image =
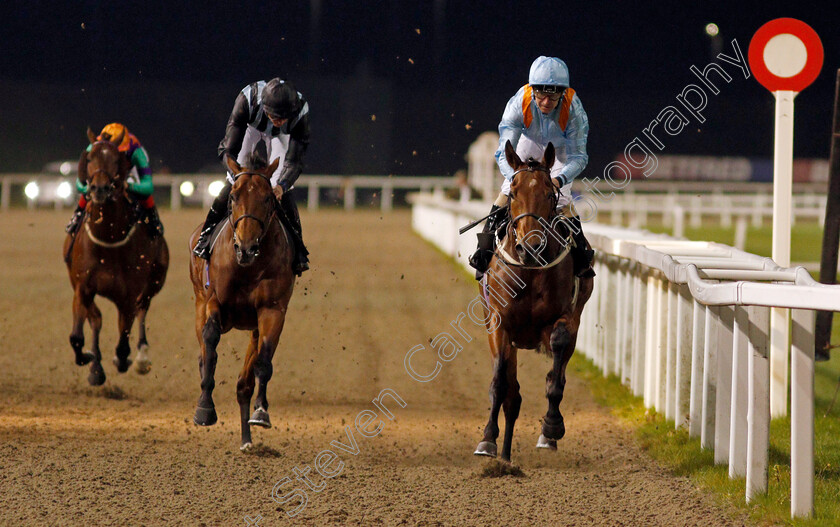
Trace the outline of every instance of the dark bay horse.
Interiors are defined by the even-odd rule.
[[[475,454],[496,457],[497,451],[496,440],[499,434],[498,418],[500,409],[504,409],[506,427],[501,458],[510,461],[514,425],[518,416],[522,399],[517,378],[517,349],[540,349],[553,356],[553,366],[546,376],[546,394],[548,405],[537,447],[556,450],[556,442],[565,435],[565,426],[559,407],[564,392],[566,366],[574,351],[582,310],[593,290],[593,278],[576,278],[569,253],[572,223],[556,211],[557,193],[549,172],[555,157],[555,147],[549,142],[542,162],[531,160],[522,162],[509,141],[505,149],[506,158],[515,172],[511,187],[510,220],[505,238],[496,251],[480,288],[489,312],[486,320],[493,365],[493,376],[490,387],[490,416]]]
[[[228,166],[235,176],[230,195],[228,219],[223,224],[209,263],[193,255],[192,251],[202,226],[198,226],[191,236],[189,248],[191,257],[190,276],[194,287],[196,307],[195,331],[201,347],[199,362],[201,377],[201,391],[194,417],[195,424],[206,426],[215,424],[217,417],[212,396],[218,344],[222,335],[234,328],[250,331],[250,342],[236,388],[241,420],[241,450],[247,450],[252,446],[250,424],[270,428],[266,387],[272,375],[272,361],[286,317],[287,307],[294,289],[295,277],[292,271],[293,246],[277,215],[281,213],[270,183],[271,174],[277,169],[279,158],[266,168],[254,154],[245,170],[228,157]],[[259,387],[252,415],[249,420],[249,407],[257,376]]]
[[[146,229],[140,227],[132,205],[126,195],[126,177],[131,166],[124,153],[118,150],[122,135],[110,141],[97,140],[89,128],[87,134],[92,147],[81,155],[79,163],[79,179],[88,183],[91,198],[87,207],[83,224],[75,236],[69,234],[64,243],[64,253],[74,294],[73,309],[73,327],[70,337],[76,364],[81,366],[91,363],[88,380],[91,385],[102,385],[105,381],[105,374],[101,364],[99,337],[102,324],[101,313],[94,300],[97,294],[115,303],[119,313],[119,340],[114,361],[119,372],[125,372],[131,364],[128,339],[135,317],[139,325],[136,368],[142,375],[150,371],[151,363],[147,356],[148,344],[146,337],[145,319],[152,299],[164,285],[169,263],[168,247],[163,237],[151,239]],[[83,351],[84,341],[83,325],[87,319],[92,331],[92,347],[91,352]]]

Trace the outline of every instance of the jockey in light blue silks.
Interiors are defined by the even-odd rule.
[[[558,179],[561,192],[557,207],[567,206],[571,201],[571,188],[573,180],[583,171],[588,162],[586,146],[589,129],[588,117],[579,98],[573,89],[569,87],[569,75],[567,65],[559,58],[540,56],[531,65],[528,84],[519,89],[507,104],[499,126],[499,147],[495,155],[500,170],[505,179],[499,195],[491,209],[491,214],[508,203],[511,183],[514,172],[504,156],[505,143],[509,140],[521,159],[541,159],[549,142],[554,145],[557,159],[550,171],[551,177]],[[576,217],[571,219],[578,232],[573,229],[575,245],[572,252],[575,263],[575,274],[582,277],[595,276],[590,264],[593,255],[580,228],[580,219]],[[477,269],[476,278],[480,280],[488,267],[495,248],[493,238],[479,236],[479,247],[470,259],[470,264]],[[490,217],[485,224],[484,233],[493,233],[503,221],[505,214],[499,213]]]

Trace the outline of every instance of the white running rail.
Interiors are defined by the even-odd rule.
[[[687,427],[691,437],[699,437],[702,449],[714,449],[715,464],[728,464],[730,478],[745,477],[747,502],[767,490],[770,411],[770,308],[791,308],[791,515],[799,518],[813,515],[814,459],[814,336],[815,310],[840,311],[840,287],[816,283],[804,268],[781,268],[771,260],[716,243],[687,241],[647,232],[588,223],[583,227],[596,252],[596,289],[584,310],[577,347],[607,375],[614,374],[649,406],[674,421],[675,427]],[[417,232],[466,266],[466,259],[476,245],[472,233],[458,237],[457,228],[487,212],[485,203],[464,205],[426,195],[414,195],[412,224]]]

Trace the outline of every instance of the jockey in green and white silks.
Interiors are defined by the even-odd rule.
[[[506,160],[504,150],[509,140],[520,158],[541,159],[549,142],[555,147],[557,161],[552,166],[550,175],[559,181],[560,192],[558,207],[567,206],[571,201],[571,186],[574,179],[581,174],[588,163],[587,144],[589,121],[580,99],[570,86],[568,68],[562,60],[552,57],[540,56],[532,63],[529,74],[529,83],[519,89],[506,105],[499,127],[499,147],[494,156],[502,174],[505,178],[491,212],[507,204],[514,171]],[[593,274],[590,265],[592,256],[580,229],[575,238],[575,271],[578,276],[588,276]],[[484,246],[480,243],[476,252],[470,259],[471,265],[477,269],[476,278],[481,279],[492,257],[494,246]],[[501,212],[486,221],[484,232],[493,232],[503,220]]]

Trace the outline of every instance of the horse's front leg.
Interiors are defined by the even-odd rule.
[[[119,317],[118,315],[119,338],[114,357],[113,362],[119,373],[125,373],[133,362],[129,359],[130,351],[129,336],[133,325],[136,311],[134,306],[128,305],[124,305],[118,307]]]
[[[564,419],[559,409],[559,405],[562,401],[566,382],[566,367],[574,351],[577,333],[577,326],[561,318],[553,327],[550,337],[550,346],[553,356],[553,365],[546,377],[546,395],[548,402],[548,410],[543,419],[542,432],[537,444],[538,448],[556,449],[556,441],[563,438],[565,431]]]
[[[506,392],[503,404],[503,409],[505,417],[505,432],[502,453],[502,459],[506,461],[510,462],[514,425],[519,415],[522,399],[520,392],[520,386],[517,379],[517,349],[510,345],[504,371],[505,377]]]
[[[147,353],[149,348],[148,342],[146,336],[145,318],[148,310],[148,306],[139,308],[137,315],[138,330],[137,353],[135,359],[135,369],[139,374],[143,375],[149,372],[152,364]]]
[[[199,363],[201,374],[201,391],[194,417],[194,423],[203,426],[209,426],[215,424],[217,420],[217,416],[212,396],[212,392],[215,386],[215,370],[217,359],[217,348],[221,335],[221,316],[219,303],[214,294],[205,305],[205,321],[201,333],[201,352]]]
[[[104,384],[105,380],[105,373],[101,365],[101,354],[99,344],[100,335],[102,326],[102,317],[101,312],[93,300],[91,300],[87,314],[87,318],[92,331],[92,349],[94,360],[91,366],[88,381],[91,385],[96,386]]]
[[[478,445],[474,454],[492,457],[496,457],[497,453],[496,440],[499,434],[498,419],[499,411],[506,398],[508,387],[508,381],[507,372],[509,355],[511,351],[510,338],[505,330],[498,328],[489,336],[490,348],[494,369],[489,391],[489,397],[491,406],[489,419],[485,427],[483,440]],[[509,427],[512,436],[513,428]]]
[[[241,432],[241,444],[240,449],[244,451],[248,449],[252,445],[248,416],[248,408],[255,384],[254,363],[256,362],[259,349],[259,330],[253,330],[251,336],[242,369],[239,375],[236,387],[237,400],[240,406]],[[268,422],[268,416],[266,412],[265,421]]]
[[[267,428],[271,427],[268,411],[267,390],[267,385],[272,376],[273,370],[272,361],[285,321],[285,309],[262,309],[259,314],[258,331],[259,337],[252,343],[258,348],[255,361],[251,362],[250,373],[244,367],[237,384],[237,397],[240,407],[242,435],[242,450],[247,449],[251,445],[250,424]],[[248,418],[251,397],[253,393],[254,383],[254,375],[259,381],[259,387],[252,416]],[[247,357],[246,368],[249,366]]]
[[[84,333],[83,328],[84,322],[88,315],[88,307],[93,300],[93,295],[82,290],[78,285],[75,289],[72,308],[73,314],[73,325],[69,339],[70,343],[75,355],[75,363],[80,366],[90,363],[95,357],[92,353],[83,351],[84,341]]]

